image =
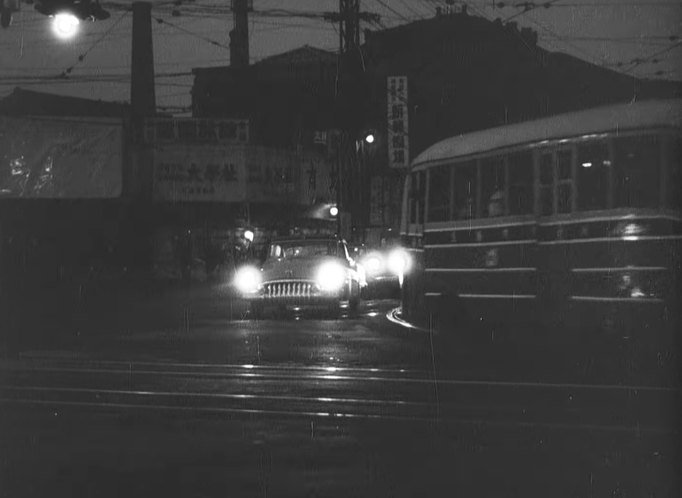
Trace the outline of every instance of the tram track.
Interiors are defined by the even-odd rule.
[[[432,372],[406,369],[283,365],[232,365],[133,361],[59,360],[34,358],[0,362],[0,402],[4,405],[26,405],[138,411],[190,412],[195,415],[222,414],[241,414],[368,419],[387,419],[476,423],[509,426],[536,425],[609,431],[676,432],[676,419],[674,415],[680,403],[680,391],[673,389],[636,386],[527,383],[434,379]]]

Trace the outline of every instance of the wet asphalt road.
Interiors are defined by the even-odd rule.
[[[50,341],[28,342],[0,364],[0,496],[611,496],[677,496],[679,390],[650,386],[593,382],[588,386],[569,375],[548,374],[542,364],[480,357],[478,351],[445,349],[439,336],[391,324],[385,317],[396,301],[382,299],[366,302],[358,315],[336,319],[315,313],[274,315],[258,321],[250,320],[243,304],[224,289],[205,288],[112,300],[94,300]]]

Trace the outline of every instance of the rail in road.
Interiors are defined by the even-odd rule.
[[[676,433],[681,394],[678,389],[629,385],[596,385],[520,382],[478,381],[437,378],[431,371],[384,368],[356,368],[324,366],[221,364],[32,358],[0,362],[0,403],[6,405],[40,405],[52,407],[77,407],[109,410],[174,412],[178,413],[235,415],[252,414],[280,416],[461,422],[505,426],[539,426],[626,432]]]

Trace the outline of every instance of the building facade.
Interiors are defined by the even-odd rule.
[[[532,30],[471,15],[464,9],[392,28],[365,33],[361,59],[363,66],[349,94],[347,85],[339,97],[339,67],[346,67],[335,54],[306,46],[262,61],[245,68],[222,68],[194,69],[193,108],[195,116],[245,117],[251,120],[254,143],[298,148],[315,147],[315,137],[341,127],[342,145],[332,155],[331,172],[338,165],[341,206],[348,206],[357,235],[376,239],[379,233],[398,226],[401,184],[410,160],[433,143],[453,135],[549,115],[633,99],[666,98],[680,95],[682,86],[675,82],[640,80],[561,53],[547,51],[537,45],[538,35]],[[371,144],[363,143],[361,138],[371,130],[376,140]]]

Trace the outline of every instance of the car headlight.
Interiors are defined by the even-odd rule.
[[[338,290],[344,285],[346,277],[346,273],[344,268],[340,264],[332,262],[322,264],[317,273],[316,282],[322,290],[331,291]]]
[[[257,268],[251,267],[242,267],[236,273],[234,283],[238,290],[243,293],[253,293],[257,291],[262,280],[261,273]]]
[[[384,267],[384,262],[382,258],[379,254],[372,254],[363,259],[362,263],[366,270],[368,275],[374,275],[382,272]]]
[[[403,275],[409,270],[410,264],[410,258],[409,254],[404,250],[399,248],[394,250],[389,254],[388,261],[388,266],[391,272],[398,276]]]

